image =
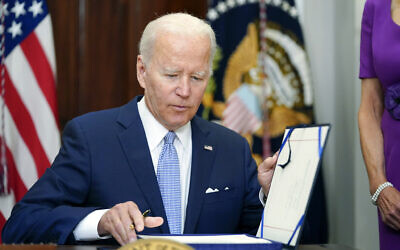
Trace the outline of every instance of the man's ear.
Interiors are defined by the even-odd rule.
[[[146,69],[145,65],[143,61],[142,55],[138,55],[137,60],[137,66],[136,64],[137,71],[137,78],[140,85],[144,90],[146,86],[145,82],[146,70]]]

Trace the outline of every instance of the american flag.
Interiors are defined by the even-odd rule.
[[[56,64],[55,60],[51,20],[45,0],[1,0],[0,5],[1,20],[0,29],[1,83],[0,94],[0,164],[0,228],[1,230],[6,220],[10,215],[13,204],[21,199],[26,192],[51,164],[59,149],[60,143],[55,85]]]
[[[260,108],[260,104],[257,99],[251,91],[248,86],[242,85],[232,94],[230,96],[226,102],[226,107],[223,113],[223,125],[241,134],[253,133],[262,126],[262,114]]]

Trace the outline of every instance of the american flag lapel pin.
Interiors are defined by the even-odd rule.
[[[213,147],[209,145],[204,145],[204,149],[210,151],[214,150],[213,149]]]

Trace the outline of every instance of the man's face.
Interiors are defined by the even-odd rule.
[[[146,105],[157,120],[165,127],[169,130],[175,130],[184,125],[193,118],[201,102],[208,80],[209,74],[210,41],[207,36],[193,36],[172,34],[163,32],[156,39],[150,61],[145,65],[140,54],[137,59],[137,76],[140,84],[144,89]]]

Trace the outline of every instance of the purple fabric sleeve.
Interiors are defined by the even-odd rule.
[[[361,32],[360,55],[360,66],[359,77],[360,79],[365,78],[375,78],[376,76],[373,59],[372,48],[372,34],[373,28],[374,8],[372,0],[368,0],[365,4],[362,20]]]

